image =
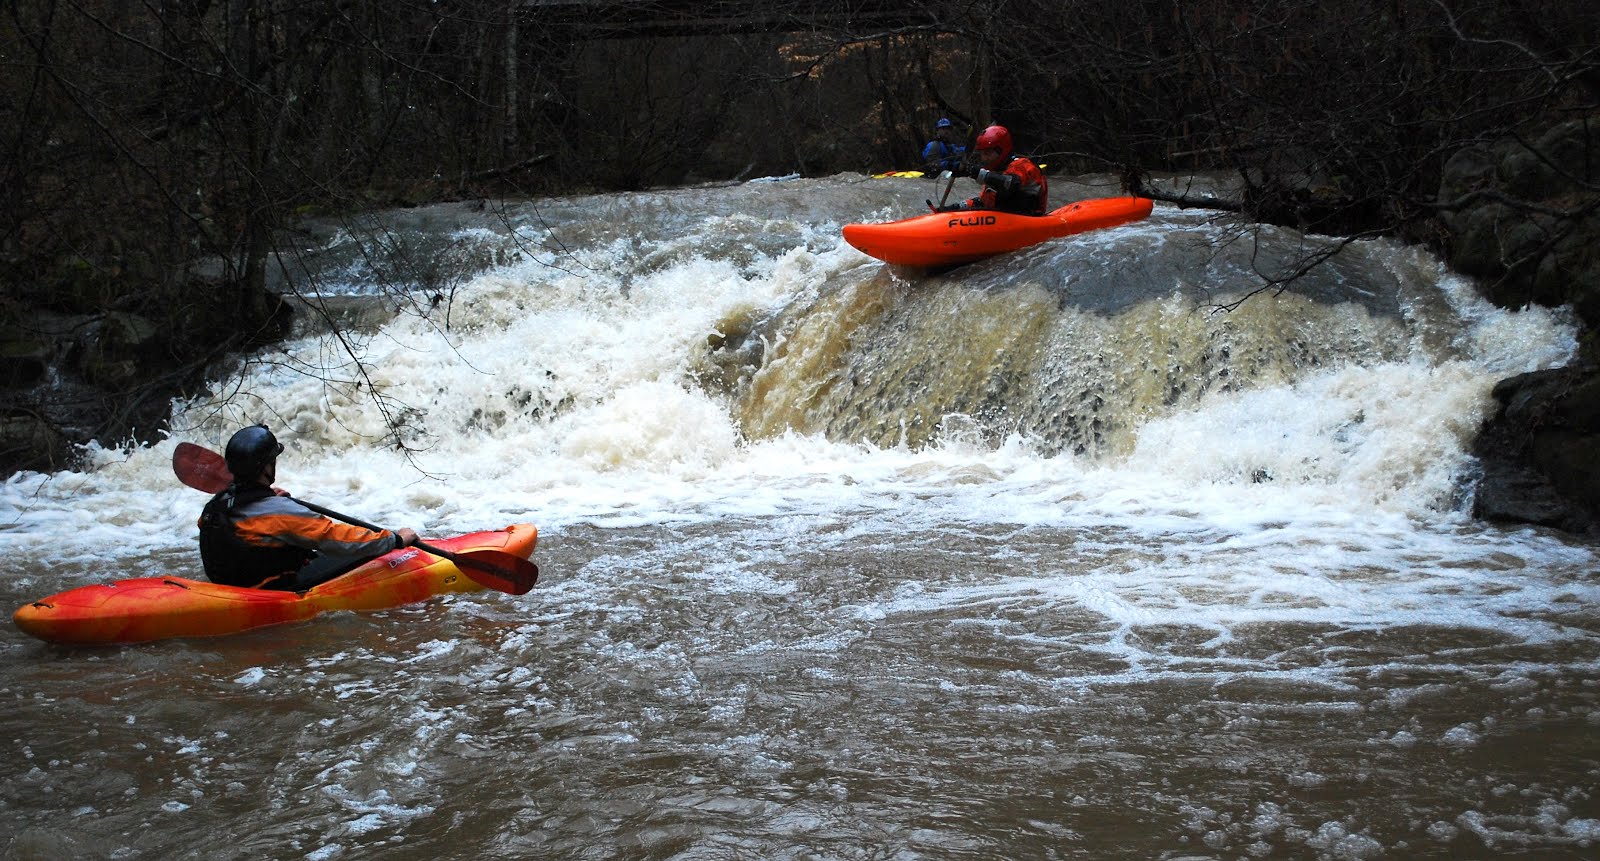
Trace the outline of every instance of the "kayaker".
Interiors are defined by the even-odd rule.
[[[419,538],[413,529],[373,530],[337,522],[306,508],[272,485],[276,477],[276,461],[284,447],[263,423],[241,429],[230,438],[223,455],[234,480],[227,489],[213,497],[205,507],[198,523],[201,558],[207,578],[220,584],[280,590],[300,591],[330,580],[367,559],[416,542]]]
[[[975,169],[965,166],[954,173],[976,177],[982,189],[979,196],[959,203],[935,208],[936,212],[979,210],[994,210],[1029,215],[1044,215],[1047,210],[1047,181],[1042,171],[1028,158],[1014,154],[1011,135],[1005,127],[992,124],[977,137],[974,147],[974,155],[982,167]]]
[[[953,123],[947,118],[941,118],[936,123],[933,138],[925,146],[922,152],[926,172],[935,173],[946,170],[955,170],[961,165],[966,152],[965,146],[956,144],[951,138],[954,132]]]

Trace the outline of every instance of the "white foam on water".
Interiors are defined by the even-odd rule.
[[[705,254],[708,245],[731,242],[709,228],[643,249],[625,240],[575,250],[565,270],[523,259],[461,285],[446,318],[403,315],[362,341],[364,377],[333,340],[309,336],[259,356],[213,394],[176,407],[172,440],[127,451],[92,446],[85,471],[15,476],[0,486],[0,547],[21,590],[44,593],[91,580],[196,568],[193,522],[205,497],[176,483],[169,464],[178,439],[217,449],[244,422],[267,420],[286,442],[279,482],[299,496],[376,522],[442,534],[534,521],[547,541],[581,533],[594,551],[519,601],[493,595],[447,607],[502,634],[496,643],[434,638],[379,660],[386,672],[354,679],[336,677],[341,650],[301,677],[249,665],[230,670],[227,688],[245,696],[281,683],[331,703],[412,696],[405,673],[490,691],[516,691],[492,712],[512,725],[575,706],[541,684],[540,637],[582,630],[589,614],[608,614],[601,634],[572,645],[586,671],[636,671],[661,701],[700,709],[723,733],[707,744],[758,772],[790,767],[773,740],[743,724],[749,691],[709,690],[699,660],[801,656],[804,679],[835,679],[829,660],[908,624],[937,617],[940,629],[1053,654],[1092,654],[1091,671],[1008,670],[983,683],[1046,691],[1045,703],[1069,702],[1087,688],[1135,682],[1265,680],[1354,691],[1369,668],[1346,669],[1335,659],[1297,662],[1291,644],[1263,655],[1238,648],[1247,631],[1283,625],[1350,635],[1410,627],[1477,631],[1497,645],[1587,641],[1587,630],[1562,624],[1561,609],[1600,606],[1596,550],[1539,530],[1484,527],[1460,511],[1472,464],[1466,447],[1500,377],[1562,362],[1572,353],[1571,327],[1559,312],[1495,310],[1448,277],[1439,286],[1462,321],[1446,356],[1418,348],[1401,360],[1322,369],[1278,386],[1209,394],[1191,407],[1146,422],[1125,459],[1090,465],[1016,435],[992,446],[951,416],[946,436],[928,448],[876,447],[791,433],[755,442],[743,438],[724,397],[699,383],[706,340],[821,290],[863,259],[828,233],[778,254]],[[312,854],[333,857],[355,838],[434,813],[426,781],[431,747],[474,742],[472,720],[425,700],[392,716],[392,736],[335,749],[305,775],[346,817]],[[1299,843],[1328,858],[1364,858],[1392,852],[1354,821],[1292,821],[1274,801],[1258,801],[1239,823],[1197,816],[1196,831],[1235,855]],[[654,619],[629,587],[669,573],[708,599],[770,603],[812,625],[731,633],[631,631]],[[1485,842],[1567,846],[1597,839],[1595,820],[1547,809],[1505,817],[1461,809],[1425,829],[1441,842],[1471,831]],[[1477,713],[1427,728],[1411,722],[1426,688],[1380,700],[1395,716],[1371,749],[1479,752],[1493,733]],[[908,566],[898,583],[818,595],[778,572],[806,552],[856,574],[855,554],[924,559],[943,555],[954,544],[961,564]],[[1476,675],[1515,692],[1548,667],[1482,660],[1466,645],[1461,654],[1399,655],[1385,669]],[[657,743],[652,714],[641,710],[552,742],[544,753]],[[606,535],[639,528],[686,535],[673,546],[608,548]],[[976,696],[974,681],[947,673],[927,684],[944,696]],[[1294,770],[1296,788],[1314,791],[1339,777],[1319,765]],[[1238,714],[1229,731],[1249,734],[1267,719]],[[1349,702],[1311,702],[1308,711],[1362,708]],[[1006,702],[994,709],[1025,715],[1038,704]],[[48,573],[56,565],[78,572],[66,583]],[[1150,631],[1182,631],[1175,646]],[[1081,240],[1114,251],[1109,235]],[[1071,619],[1053,630],[1037,619]]]

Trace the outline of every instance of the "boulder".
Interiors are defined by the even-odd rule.
[[[23,409],[8,409],[0,415],[0,463],[8,474],[14,471],[27,470],[44,472],[62,469],[69,465],[72,449],[71,444],[54,425],[38,414]]]
[[[1467,205],[1442,211],[1439,219],[1447,238],[1446,256],[1455,269],[1483,280],[1489,299],[1505,307],[1521,307],[1531,303],[1549,306],[1571,305],[1589,331],[1600,331],[1600,212],[1593,189],[1600,181],[1600,119],[1579,119],[1553,126],[1530,145],[1519,140],[1463,148],[1446,161],[1441,177],[1439,199],[1448,206],[1468,198],[1474,192],[1490,192]]]
[[[17,388],[34,385],[45,377],[49,367],[51,343],[45,338],[30,334],[14,332],[0,332],[0,390]]]
[[[1483,469],[1474,504],[1474,515],[1485,520],[1538,524],[1583,534],[1600,535],[1600,373],[1590,365],[1533,372],[1504,380],[1492,391],[1499,407],[1480,432],[1474,447]]]
[[[1483,469],[1474,504],[1474,515],[1487,520],[1530,523],[1593,535],[1600,526],[1600,313],[1600,209],[1594,189],[1600,177],[1600,120],[1580,119],[1556,125],[1527,144],[1523,138],[1464,148],[1448,159],[1441,177],[1439,198],[1446,206],[1439,219],[1447,237],[1446,258],[1455,269],[1479,279],[1488,298],[1503,307],[1518,308],[1531,304],[1571,307],[1580,324],[1580,359],[1571,367],[1526,374],[1500,382],[1493,393],[1501,408],[1482,428],[1474,447]]]
[[[151,359],[158,357],[169,333],[165,333],[151,319],[135,314],[114,311],[106,313],[85,329],[75,350],[76,368],[90,384],[114,390],[124,388],[151,370]]]

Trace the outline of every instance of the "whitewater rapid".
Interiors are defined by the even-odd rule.
[[[218,835],[273,857],[910,858],[1015,857],[1451,857],[1590,850],[1600,838],[1595,546],[1553,532],[1472,522],[1472,439],[1499,378],[1567,362],[1575,349],[1572,323],[1561,311],[1493,309],[1421,249],[1364,242],[1303,293],[1260,294],[1228,314],[1216,306],[1255,287],[1249,266],[1326,240],[1278,232],[1245,250],[1218,215],[1159,207],[1150,220],[934,275],[888,268],[841,244],[840,224],[915,212],[927,188],[914,181],[840,177],[523,204],[483,215],[463,208],[440,223],[401,213],[381,234],[429,251],[447,274],[412,289],[358,253],[355,227],[318,234],[303,297],[360,309],[339,339],[308,318],[296,339],[219,369],[211,390],[174,404],[169,439],[150,446],[93,445],[81,470],[14,476],[0,487],[0,592],[14,605],[74,586],[139,575],[198,576],[193,523],[205,498],[174,480],[169,457],[180,440],[218,449],[237,426],[265,420],[286,443],[279,481],[302,498],[434,536],[527,521],[541,528],[540,587],[520,599],[489,592],[369,617],[344,617],[225,640],[71,654],[8,633],[1,642],[7,732],[24,763],[0,797],[0,824],[39,851],[67,845],[107,857],[222,857]]]

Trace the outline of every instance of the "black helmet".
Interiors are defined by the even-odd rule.
[[[257,424],[238,430],[230,439],[225,448],[225,463],[237,481],[253,482],[264,467],[273,462],[284,449],[265,424]]]

